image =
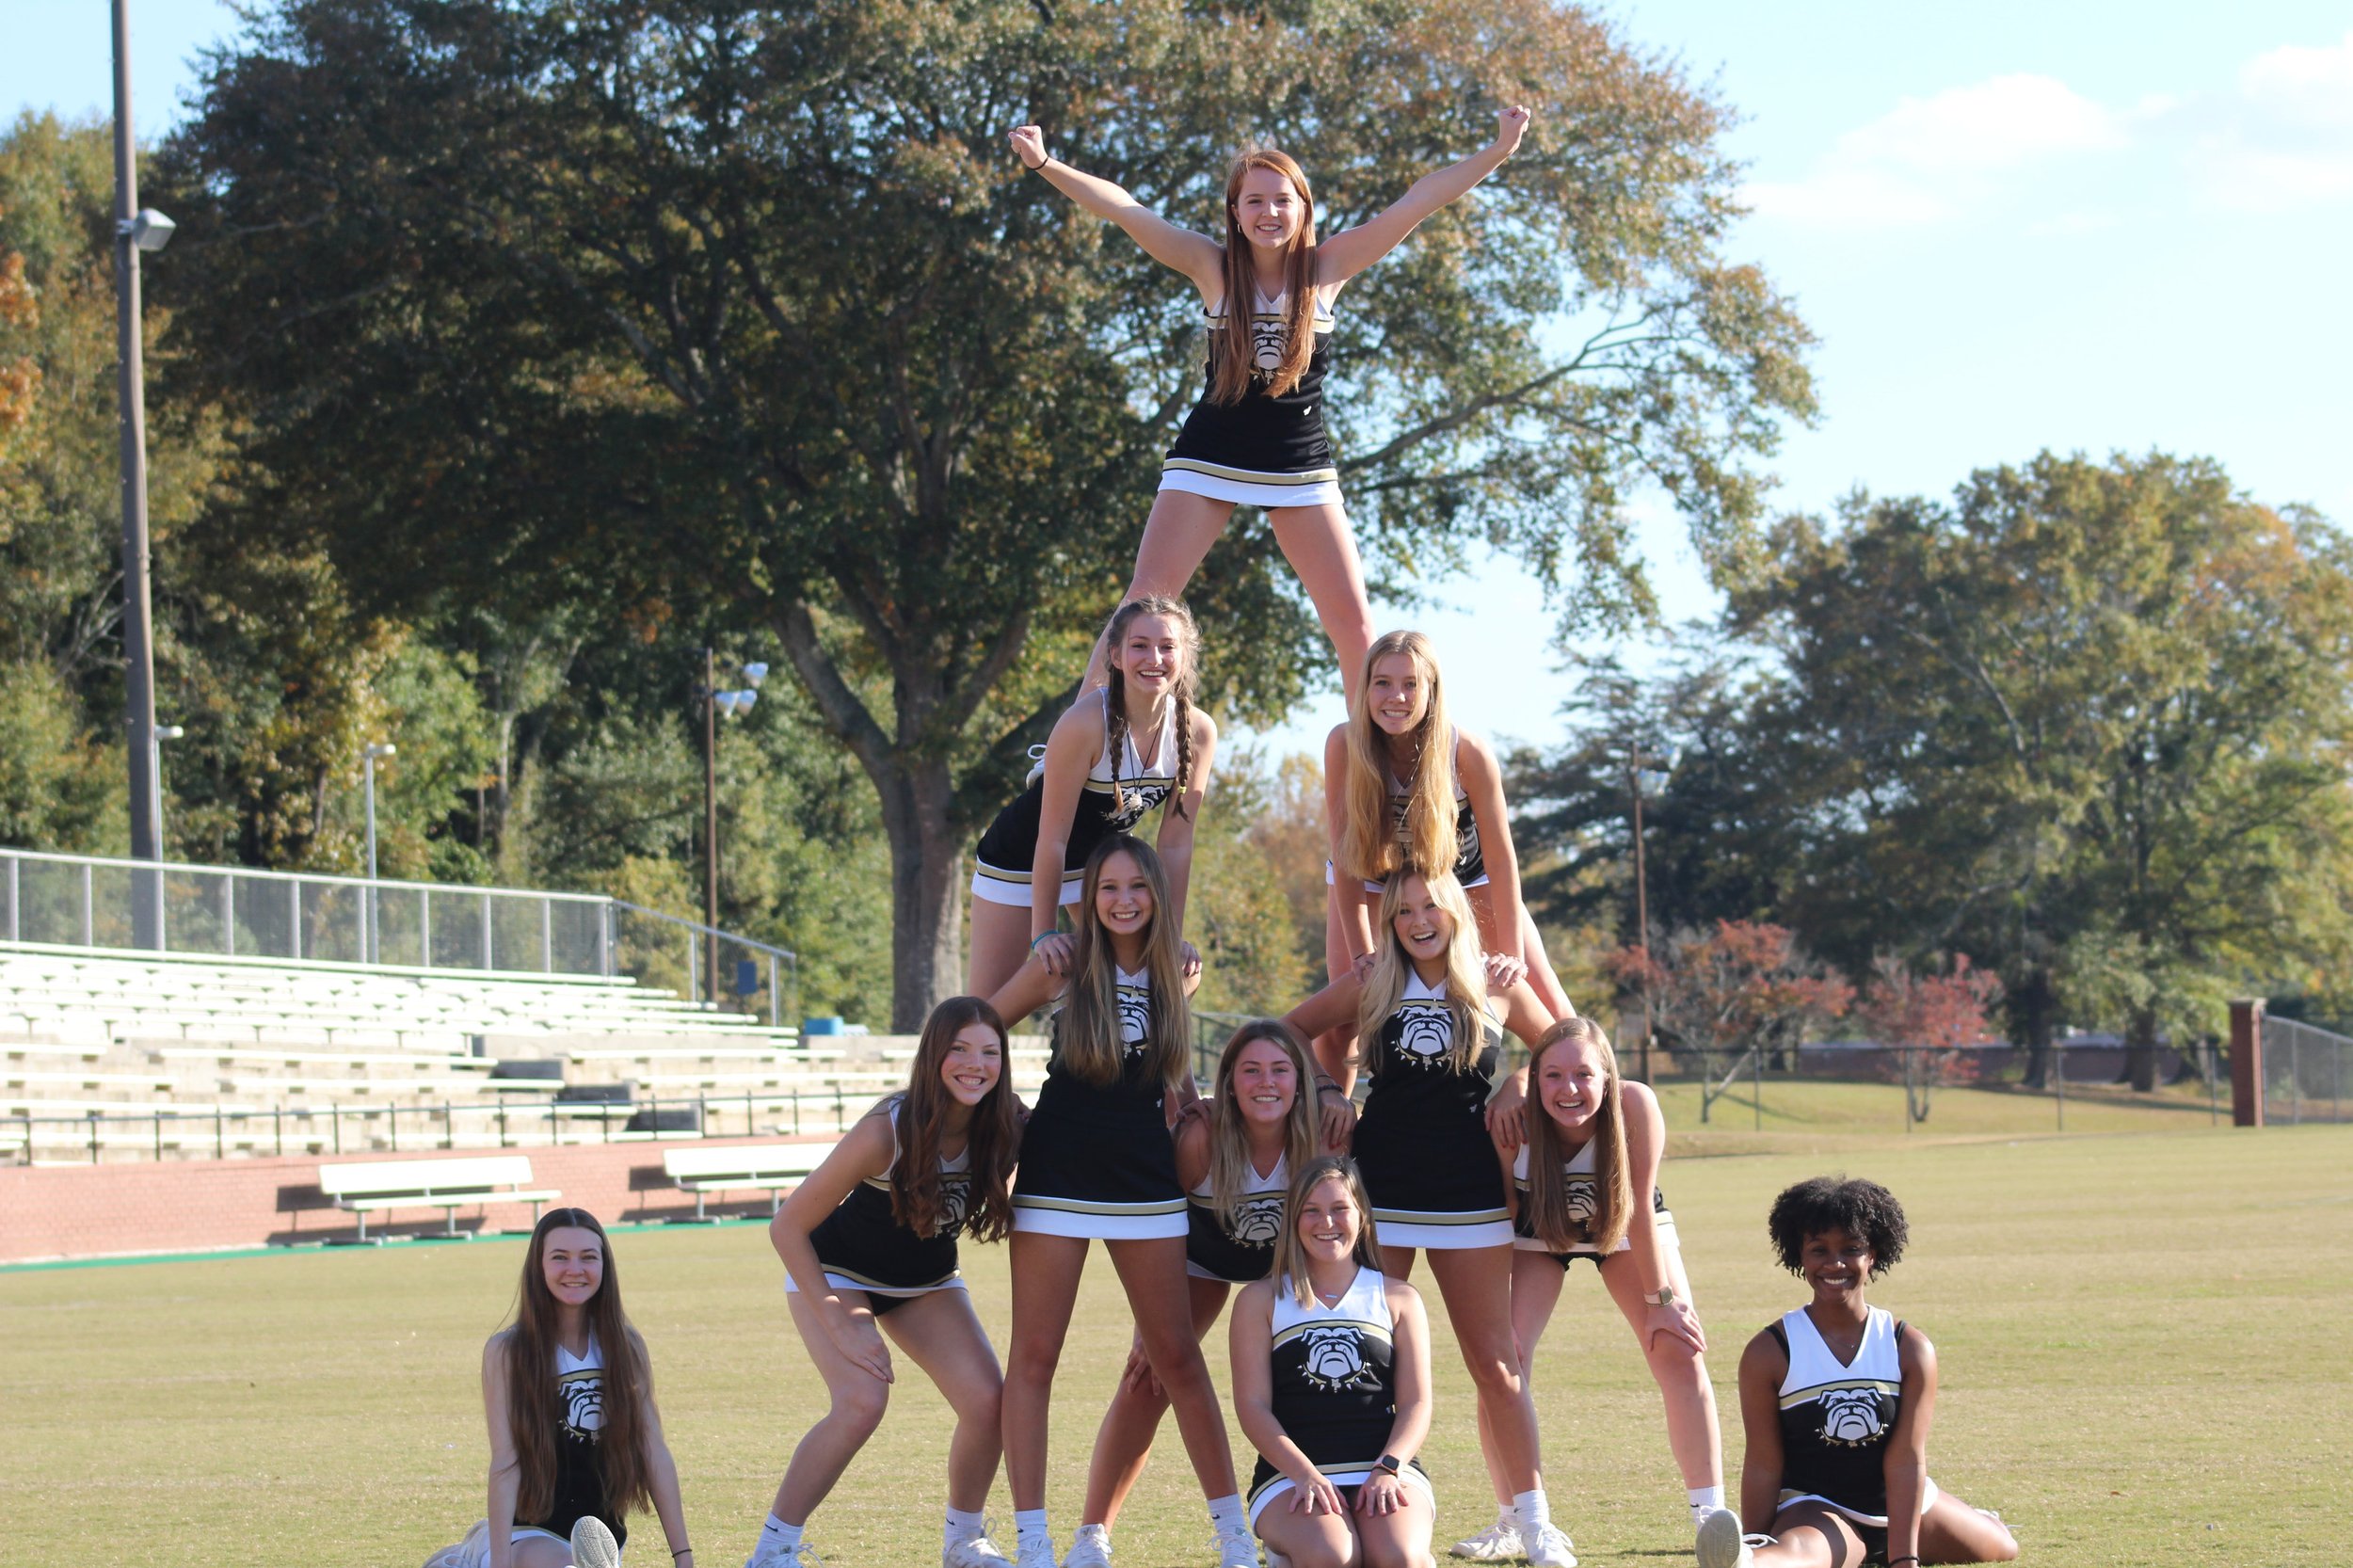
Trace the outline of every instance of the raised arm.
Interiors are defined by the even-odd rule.
[[[1026,169],[1043,175],[1054,187],[1091,214],[1114,223],[1155,260],[1191,279],[1207,302],[1222,293],[1223,251],[1216,242],[1204,235],[1181,228],[1140,204],[1128,192],[1115,183],[1082,172],[1046,154],[1041,128],[1029,124],[1010,132],[1010,144]]]
[[[1332,236],[1318,246],[1318,284],[1324,287],[1337,285],[1375,264],[1398,246],[1428,216],[1462,197],[1502,164],[1515,151],[1529,121],[1529,110],[1515,104],[1499,111],[1497,137],[1486,149],[1458,163],[1422,177],[1397,201],[1363,224]]]

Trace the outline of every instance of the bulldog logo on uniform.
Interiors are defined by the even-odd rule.
[[[1281,1229],[1286,1196],[1280,1192],[1269,1192],[1246,1198],[1234,1206],[1228,1234],[1237,1244],[1256,1248],[1271,1248]]]
[[[1144,988],[1124,986],[1117,987],[1116,992],[1122,1044],[1127,1053],[1131,1056],[1140,1054],[1148,1037],[1149,1026],[1149,995]]]
[[[1281,366],[1288,345],[1288,323],[1282,316],[1254,316],[1251,325],[1255,374],[1259,380],[1269,379]]]
[[[1394,1055],[1399,1062],[1427,1068],[1445,1067],[1451,1053],[1452,1014],[1445,1005],[1407,1003],[1399,1015],[1400,1032]]]
[[[1590,1227],[1598,1211],[1597,1194],[1595,1183],[1587,1179],[1572,1177],[1567,1181],[1565,1197],[1568,1214],[1571,1220],[1581,1226]]]
[[[1376,1388],[1379,1381],[1366,1366],[1361,1336],[1355,1328],[1342,1325],[1308,1329],[1305,1334],[1306,1357],[1304,1374],[1307,1383],[1321,1392],[1338,1392],[1353,1388]]]
[[[1172,792],[1171,785],[1128,784],[1123,782],[1120,793],[1125,808],[1109,814],[1106,824],[1112,832],[1128,832],[1146,815],[1164,802]]]
[[[603,1422],[601,1375],[594,1372],[578,1373],[559,1380],[559,1391],[565,1402],[563,1428],[566,1436],[576,1440],[598,1441]]]
[[[1827,1445],[1860,1447],[1878,1439],[1883,1432],[1878,1392],[1871,1389],[1834,1389],[1826,1391],[1820,1398],[1823,1440]]]
[[[969,1211],[969,1182],[967,1176],[958,1175],[942,1178],[936,1236],[952,1238],[959,1235]]]

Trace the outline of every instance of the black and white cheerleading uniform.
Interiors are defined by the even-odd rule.
[[[607,1507],[602,1478],[598,1464],[604,1419],[605,1368],[600,1346],[592,1336],[585,1356],[574,1356],[559,1344],[555,1350],[557,1396],[559,1400],[555,1478],[551,1511],[545,1519],[516,1521],[518,1536],[529,1528],[566,1541],[581,1517],[595,1516],[610,1528],[617,1544],[626,1544],[626,1518],[621,1511]]]
[[[1349,1494],[1370,1478],[1386,1448],[1396,1418],[1393,1324],[1381,1272],[1362,1266],[1339,1301],[1329,1307],[1311,1296],[1311,1304],[1302,1305],[1289,1275],[1278,1280],[1271,1319],[1271,1406],[1284,1433],[1334,1486]],[[1248,1494],[1249,1519],[1255,1527],[1264,1511],[1296,1489],[1293,1481],[1261,1455],[1257,1462]],[[1399,1478],[1434,1506],[1434,1491],[1417,1458],[1407,1461]]]
[[[1083,868],[1098,843],[1113,834],[1130,832],[1146,814],[1162,805],[1175,791],[1179,749],[1176,733],[1176,703],[1167,706],[1151,767],[1142,762],[1133,729],[1128,730],[1116,758],[1109,743],[1109,714],[1104,715],[1104,739],[1081,790],[1065,843],[1060,904],[1075,904],[1080,896]],[[987,902],[1027,908],[1032,904],[1032,870],[1041,825],[1043,789],[1042,768],[1033,772],[1022,793],[997,815],[979,841],[970,892]],[[1114,805],[1114,762],[1119,793]],[[1098,702],[1110,699],[1098,691]]]
[[[1884,1542],[1870,1533],[1887,1529],[1884,1452],[1902,1406],[1898,1343],[1905,1327],[1884,1308],[1870,1307],[1860,1346],[1851,1364],[1838,1361],[1803,1308],[1792,1311],[1768,1328],[1787,1352],[1788,1369],[1781,1383],[1779,1417],[1783,1452],[1782,1484],[1776,1512],[1802,1502],[1816,1502],[1846,1516],[1862,1530],[1873,1556],[1883,1556]],[[1924,1511],[1937,1499],[1937,1488],[1924,1478],[1920,1504]]]
[[[1215,1204],[1212,1178],[1207,1177],[1190,1192],[1187,1271],[1191,1277],[1241,1284],[1264,1278],[1271,1268],[1273,1243],[1286,1221],[1288,1182],[1287,1157],[1279,1157],[1272,1172],[1262,1176],[1244,1158],[1245,1190],[1234,1206],[1231,1224],[1221,1222]]]
[[[1454,1015],[1447,1005],[1445,983],[1430,986],[1412,974],[1399,1008],[1380,1026],[1368,1064],[1371,1081],[1353,1144],[1383,1245],[1446,1250],[1506,1245],[1513,1240],[1503,1176],[1483,1116],[1500,1053],[1501,1032],[1492,1019],[1467,1070],[1456,1070],[1451,1059]]]
[[[1565,1272],[1579,1256],[1591,1258],[1598,1267],[1604,1256],[1590,1241],[1578,1240],[1564,1251],[1557,1252],[1534,1234],[1529,1214],[1529,1144],[1523,1143],[1515,1154],[1512,1176],[1519,1199],[1513,1244],[1516,1250],[1539,1253],[1555,1257]],[[1590,1225],[1598,1210],[1598,1191],[1595,1176],[1596,1153],[1591,1140],[1563,1164],[1571,1221],[1580,1225]],[[1673,1215],[1667,1208],[1661,1192],[1654,1187],[1653,1205],[1660,1248],[1680,1250]],[[1609,1256],[1631,1251],[1630,1236],[1622,1236]],[[1543,1112],[1532,1106],[1527,1113],[1532,1116]]]
[[[1455,735],[1459,760],[1452,772],[1459,855],[1452,870],[1458,883],[1466,889],[1489,885],[1490,877],[1483,860],[1483,853],[1476,816],[1461,780],[1459,762],[1460,731]],[[1403,837],[1410,788],[1392,774],[1388,781],[1388,799],[1393,824],[1401,840]],[[1366,891],[1377,894],[1385,890],[1385,881],[1367,879],[1362,883]],[[1333,885],[1337,877],[1332,862],[1326,859],[1326,887]]]
[[[941,1214],[935,1235],[925,1239],[895,1218],[892,1189],[888,1174],[865,1178],[810,1232],[810,1240],[830,1287],[867,1292],[871,1309],[879,1317],[909,1298],[939,1290],[966,1288],[959,1269],[957,1240],[970,1203],[969,1148],[952,1159],[939,1159]],[[905,1096],[895,1096],[888,1112],[892,1135],[892,1169],[899,1158],[899,1119]],[[784,1288],[793,1294],[798,1288],[788,1272]]]
[[[1188,492],[1241,504],[1268,507],[1337,505],[1341,501],[1335,457],[1321,408],[1334,322],[1330,293],[1318,289],[1312,313],[1315,343],[1307,366],[1294,389],[1278,396],[1266,390],[1288,347],[1289,291],[1270,298],[1255,289],[1251,326],[1256,361],[1252,382],[1237,403],[1220,406],[1209,395],[1225,345],[1226,301],[1205,312],[1209,339],[1205,390],[1165,457],[1160,489]]]
[[[1048,1076],[1027,1125],[1012,1194],[1016,1230],[1049,1235],[1123,1240],[1185,1237],[1188,1233],[1187,1194],[1178,1177],[1163,1104],[1165,1084],[1147,1068],[1144,1046],[1150,1004],[1149,975],[1114,970],[1123,1049],[1120,1076],[1106,1086],[1090,1083],[1061,1066],[1062,1032],[1069,1016],[1066,1008],[1056,1013]]]

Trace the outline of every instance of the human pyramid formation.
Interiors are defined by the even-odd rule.
[[[1411,631],[1376,637],[1320,407],[1339,290],[1515,151],[1529,117],[1510,106],[1490,147],[1426,178],[1369,222],[1318,243],[1308,181],[1282,152],[1248,151],[1231,168],[1223,242],[1176,227],[1116,186],[1049,158],[1035,126],[1011,134],[1020,162],[1194,282],[1209,328],[1206,390],[1169,454],[1130,586],[1030,780],[977,845],[968,990],[930,1016],[905,1089],[876,1105],[789,1201],[771,1227],[792,1317],[831,1400],[795,1449],[746,1568],[805,1568],[810,1518],[885,1414],[897,1350],[930,1377],[952,1407],[942,1568],[1002,1568],[981,1512],[1001,1460],[1014,1499],[1017,1568],[1110,1568],[1112,1527],[1170,1408],[1207,1500],[1220,1568],[1326,1568],[1430,1565],[1437,1498],[1418,1456],[1434,1418],[1429,1330],[1411,1272],[1423,1251],[1476,1391],[1478,1431],[1498,1512],[1454,1556],[1574,1568],[1571,1542],[1550,1516],[1529,1379],[1534,1349],[1575,1263],[1587,1258],[1632,1328],[1659,1388],[1704,1568],[2010,1560],[2017,1546],[1999,1521],[1937,1490],[1924,1468],[1937,1364],[1927,1338],[1865,1300],[1867,1284],[1903,1251],[1903,1211],[1873,1183],[1817,1178],[1781,1193],[1769,1223],[1781,1259],[1814,1294],[1750,1342],[1739,1368],[1747,1449],[1739,1512],[1727,1508],[1705,1338],[1658,1179],[1665,1126],[1649,1088],[1622,1080],[1607,1034],[1570,1006],[1524,905],[1496,757],[1449,725],[1434,650]],[[1339,657],[1351,712],[1326,743],[1332,984],[1282,1017],[1251,1021],[1225,1043],[1206,1101],[1188,1067],[1189,1001],[1202,965],[1181,935],[1193,829],[1213,773],[1216,726],[1193,704],[1200,639],[1179,595],[1238,504],[1264,507]],[[652,1506],[680,1568],[694,1563],[642,1340],[627,1323],[604,1232],[584,1210],[555,1209],[534,1231],[516,1323],[485,1348],[484,1383],[492,1447],[488,1519],[427,1568],[612,1568],[632,1508]],[[1079,1531],[1060,1557],[1045,1511],[1048,1400],[1091,1241],[1109,1251],[1134,1318],[1134,1343],[1096,1436]],[[1009,1241],[1013,1327],[1004,1375],[958,1273],[958,1238]],[[1200,1342],[1238,1286],[1229,1330],[1234,1416],[1259,1456],[1245,1500]],[[1008,1026],[1051,1006],[1053,1053],[1036,1106],[1021,1108],[1003,1073]],[[1498,1074],[1503,1030],[1529,1046],[1529,1066]],[[1160,809],[1156,850],[1130,832]]]

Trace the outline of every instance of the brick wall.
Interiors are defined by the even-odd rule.
[[[337,1160],[309,1156],[59,1167],[0,1167],[0,1263],[307,1243],[356,1232],[356,1216],[332,1208],[318,1188],[317,1169]],[[725,1146],[748,1141],[685,1140],[540,1148],[527,1151],[536,1188],[560,1190],[567,1205],[587,1208],[607,1224],[657,1220],[693,1212],[694,1202],[663,1176],[663,1152],[672,1146]],[[530,1205],[492,1205],[456,1211],[460,1231],[529,1227]],[[410,1235],[442,1229],[440,1209],[370,1215],[370,1234]],[[742,1202],[711,1203],[710,1213],[765,1213],[767,1195],[746,1192]],[[414,1159],[474,1159],[493,1151],[462,1150]]]

